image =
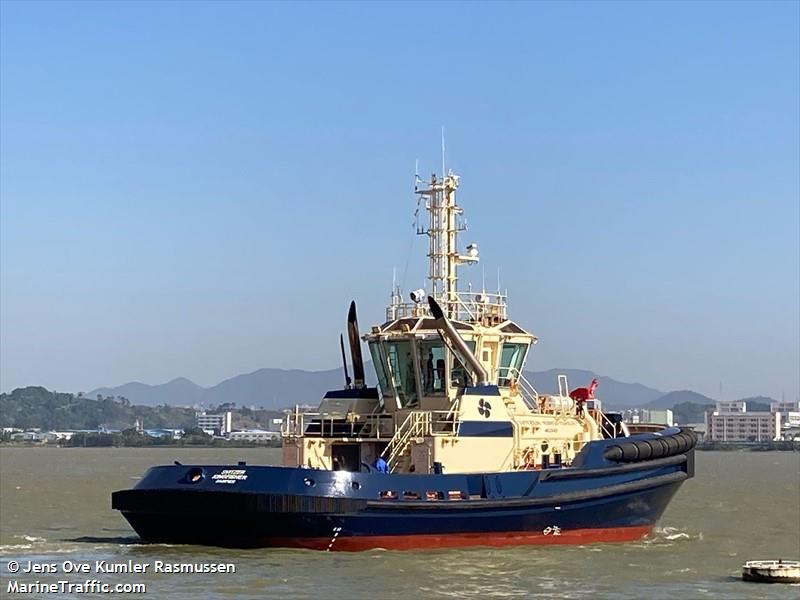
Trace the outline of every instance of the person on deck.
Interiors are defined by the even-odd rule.
[[[388,465],[386,461],[382,456],[378,456],[375,460],[374,466],[376,470],[380,473],[388,473]]]

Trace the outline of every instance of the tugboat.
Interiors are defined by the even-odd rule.
[[[428,224],[416,232],[429,237],[428,290],[414,290],[406,301],[395,287],[383,322],[361,337],[353,302],[346,322],[353,376],[347,370],[344,341],[340,337],[345,379],[344,388],[327,392],[315,412],[289,411],[283,424],[282,466],[179,464],[152,467],[132,489],[112,493],[112,502],[144,541],[231,547],[291,547],[328,550],[396,549],[633,541],[649,533],[682,483],[694,475],[695,434],[679,427],[632,435],[618,413],[604,412],[593,385],[570,390],[566,376],[558,376],[555,393],[539,393],[522,373],[536,337],[507,316],[508,294],[458,289],[458,267],[479,261],[477,244],[458,250],[462,210],[455,201],[460,178],[451,172],[418,184],[415,190],[428,213]],[[367,386],[361,342],[367,342],[377,380],[376,387]]]

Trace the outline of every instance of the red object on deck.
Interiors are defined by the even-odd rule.
[[[589,387],[582,387],[576,388],[570,392],[570,398],[577,401],[578,400],[584,401],[594,398],[594,393],[598,385],[598,381],[595,377],[591,383]]]

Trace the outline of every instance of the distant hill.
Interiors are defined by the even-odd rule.
[[[91,391],[88,396],[94,398],[99,394],[103,396],[123,396],[135,404],[154,406],[165,404],[176,406],[214,406],[225,403],[234,403],[238,406],[257,406],[274,410],[289,407],[295,404],[305,404],[316,405],[327,390],[342,388],[343,378],[341,369],[314,371],[264,368],[251,373],[240,375],[226,380],[212,387],[204,388],[184,378],[175,379],[165,384],[149,385],[136,382],[116,387],[104,387]],[[641,406],[663,395],[661,391],[636,383],[625,383],[584,370],[566,369],[554,369],[541,372],[526,372],[525,377],[542,393],[551,393],[557,391],[557,374],[567,374],[570,388],[585,386],[595,377],[599,379],[598,396],[608,405],[614,407]],[[370,363],[366,367],[368,384],[375,385],[375,380]]]
[[[524,373],[525,377],[529,380],[540,393],[553,393],[558,391],[557,377],[560,373],[567,375],[570,389],[589,386],[593,378],[598,378],[598,387],[595,395],[602,400],[604,406],[615,408],[634,406],[642,406],[664,395],[664,392],[654,389],[638,383],[626,383],[585,370],[569,369],[553,369],[545,371]]]
[[[226,402],[234,402],[239,406],[247,406],[254,405],[277,409],[289,407],[295,404],[304,404],[317,405],[327,390],[343,388],[344,378],[341,368],[321,371],[289,370],[266,368],[251,373],[233,377],[205,390],[203,401],[208,404],[218,404]],[[368,384],[375,385],[375,379],[371,376],[372,370],[370,364],[366,366]]]
[[[37,427],[46,430],[85,429],[95,429],[102,427],[125,429],[133,426],[137,419],[147,428],[166,427],[192,427],[194,423],[194,411],[172,406],[151,407],[147,406],[132,406],[126,398],[105,398],[101,400],[65,393],[51,392],[41,387],[16,388],[12,392],[0,394],[0,427],[15,427],[23,429]]]
[[[204,388],[185,378],[178,378],[164,384],[150,385],[134,382],[115,387],[103,387],[92,391],[87,396],[94,398],[99,394],[103,396],[123,396],[136,404],[152,406],[164,404],[189,407],[198,405],[209,406],[231,403],[237,406],[255,406],[270,409],[282,409],[298,404],[317,405],[326,391],[343,387],[344,380],[341,369],[314,371],[295,369],[291,370],[264,368],[251,373],[235,376],[209,388]],[[368,383],[374,386],[374,377],[368,377]]]
[[[188,379],[181,377],[159,385],[150,385],[138,382],[131,382],[112,388],[103,387],[92,391],[87,396],[94,399],[97,395],[108,396],[125,397],[137,404],[142,404],[152,406],[161,405],[190,406],[202,402],[206,389]],[[176,399],[181,399],[177,403]]]
[[[715,400],[701,394],[687,390],[673,391],[661,396],[650,402],[643,405],[644,408],[659,409],[672,409],[676,404],[687,403],[687,402],[702,405],[715,405]]]
[[[700,423],[704,422],[706,412],[714,409],[715,404],[701,404],[688,401],[675,404],[671,407],[675,423],[682,425],[693,423]]]

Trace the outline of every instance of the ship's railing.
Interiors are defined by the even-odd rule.
[[[394,433],[389,443],[382,454],[387,462],[390,472],[394,472],[398,467],[403,457],[407,456],[412,440],[430,435],[437,436],[452,436],[457,435],[460,422],[456,412],[451,411],[414,411],[410,412]]]
[[[389,414],[363,414],[350,413],[343,415],[315,412],[302,412],[295,410],[287,411],[287,415],[283,422],[281,433],[283,437],[331,437],[346,438],[387,439],[392,437],[393,431],[393,416]]]
[[[498,370],[498,386],[511,388],[512,391],[518,391],[524,402],[532,412],[540,412],[539,393],[535,388],[524,376],[522,372],[513,367],[500,367]]]
[[[499,323],[507,319],[507,296],[503,294],[467,291],[457,293],[454,300],[444,297],[436,299],[451,319],[468,322],[481,322],[488,318]],[[403,318],[418,318],[430,316],[430,311],[427,302],[393,302],[386,310],[386,320],[390,321]]]
[[[586,402],[584,410],[584,418],[592,422],[601,433],[604,438],[609,438],[626,437],[631,434],[624,422],[615,423],[606,417],[605,413],[601,410],[599,400],[595,399],[591,399]]]

